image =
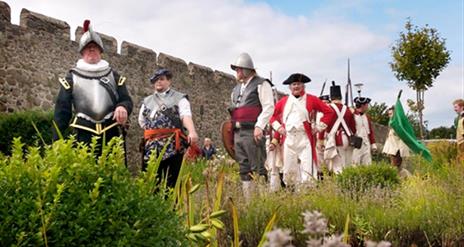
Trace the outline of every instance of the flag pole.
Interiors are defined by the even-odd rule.
[[[400,99],[402,92],[402,90],[400,90],[398,94],[397,99]]]

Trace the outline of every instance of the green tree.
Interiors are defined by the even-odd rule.
[[[406,81],[409,87],[416,91],[416,103],[418,112],[420,132],[420,136],[423,140],[424,135],[423,126],[424,93],[429,88],[433,86],[433,81],[449,63],[450,59],[450,54],[445,45],[445,39],[441,39],[437,30],[426,25],[421,28],[412,24],[409,18],[405,25],[406,32],[400,32],[400,37],[392,48],[392,52],[393,62],[390,63],[391,68],[398,80],[402,81]]]
[[[389,118],[387,114],[388,105],[384,102],[380,103],[376,102],[373,104],[371,104],[367,113],[373,122],[383,125],[388,126]]]
[[[449,127],[442,126],[435,128],[430,131],[430,138],[439,139],[454,139],[455,137],[456,130],[453,126]]]

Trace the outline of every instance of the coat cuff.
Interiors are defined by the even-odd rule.
[[[274,130],[277,131],[278,131],[281,126],[282,126],[278,121],[274,121],[271,125]]]
[[[271,142],[271,144],[273,144],[277,146],[279,143],[279,141],[275,138],[273,138]]]

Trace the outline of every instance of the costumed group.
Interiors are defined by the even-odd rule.
[[[290,94],[277,101],[273,84],[268,80],[257,75],[252,59],[247,53],[242,53],[230,67],[236,74],[237,83],[231,94],[231,104],[229,110],[231,119],[223,124],[222,129],[225,146],[239,165],[239,171],[245,196],[249,195],[257,179],[270,180],[271,187],[282,184],[296,187],[316,179],[324,166],[331,172],[337,174],[342,172],[344,168],[356,164],[368,165],[372,162],[371,151],[377,149],[371,121],[366,112],[369,106],[370,99],[365,97],[355,97],[355,110],[342,103],[341,87],[333,82],[330,88],[330,95],[315,96],[305,92],[305,84],[311,81],[309,77],[300,73],[292,74],[282,83],[290,88]],[[125,136],[124,127],[133,109],[133,103],[126,86],[126,77],[119,74],[101,56],[105,50],[101,37],[89,26],[90,22],[86,20],[83,26],[83,32],[79,44],[79,52],[81,57],[67,75],[59,80],[61,86],[56,102],[54,119],[61,133],[70,126],[74,129],[78,142],[90,143],[93,136],[100,136],[99,143],[106,142],[116,136]],[[138,122],[144,133],[142,169],[146,170],[146,163],[152,154],[157,154],[166,146],[158,172],[160,176],[167,176],[167,186],[174,186],[180,169],[184,153],[189,145],[198,143],[198,137],[192,118],[190,103],[187,95],[171,88],[173,75],[168,68],[160,68],[149,79],[154,92],[143,100],[139,113]],[[390,154],[395,164],[399,167],[401,163],[401,157],[408,156],[408,149],[391,130],[383,152]],[[60,133],[55,133],[56,140]]]

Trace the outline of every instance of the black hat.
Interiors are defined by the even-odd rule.
[[[358,108],[359,107],[362,105],[367,104],[371,102],[371,99],[366,97],[356,97],[355,99],[354,97],[354,102]]]
[[[322,95],[320,96],[319,97],[320,100],[330,101],[330,96],[328,95]]]
[[[342,99],[342,95],[340,86],[339,85],[335,85],[335,81],[332,81],[332,86],[330,88],[330,97],[332,100],[337,99]]]
[[[288,85],[294,82],[299,82],[306,83],[311,81],[311,79],[305,75],[300,73],[295,73],[291,75],[283,82],[284,85]]]
[[[162,68],[157,70],[156,70],[154,74],[150,78],[150,82],[153,83],[157,81],[161,76],[166,76],[168,80],[172,78],[172,74],[168,69]]]

